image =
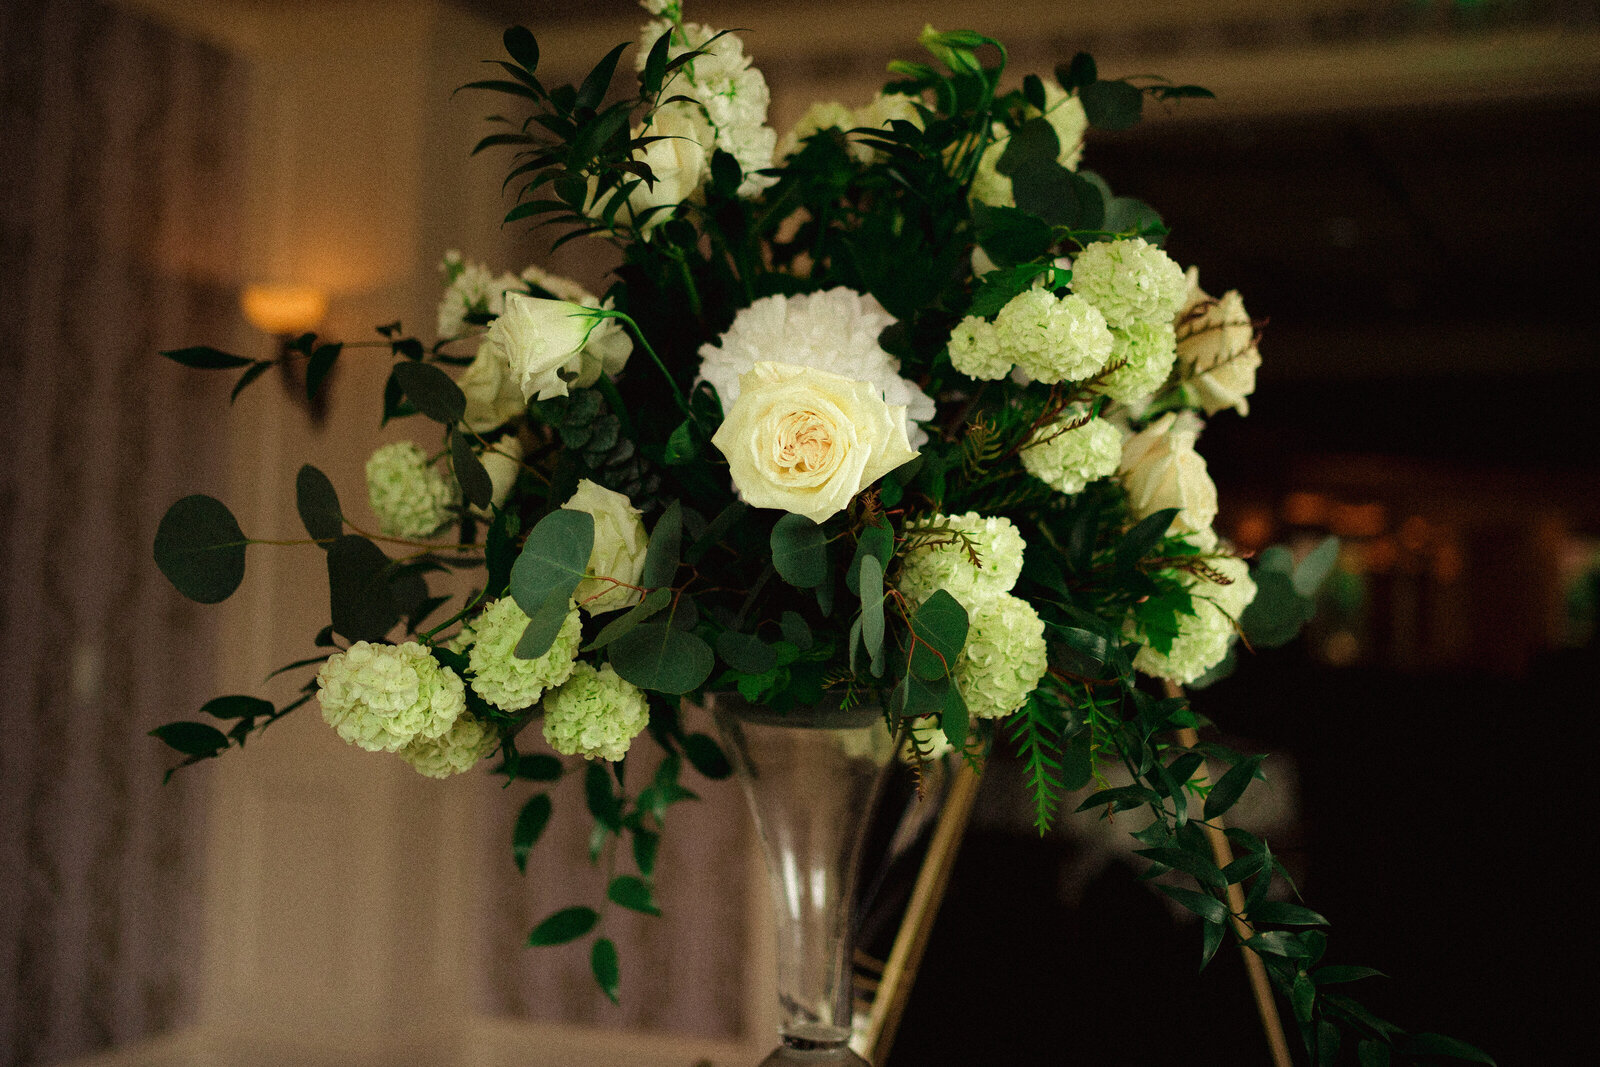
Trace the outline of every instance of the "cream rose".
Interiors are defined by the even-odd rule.
[[[708,146],[714,145],[714,133],[694,103],[681,102],[660,107],[652,115],[648,126],[634,127],[633,137],[650,136],[658,138],[634,155],[636,160],[650,166],[655,182],[638,182],[615,218],[629,223],[651,208],[664,208],[650,214],[638,229],[645,235],[672,216],[671,208],[695,195],[709,171]],[[585,213],[599,219],[605,208],[619,192],[613,192],[598,203],[591,202]]]
[[[907,439],[904,406],[887,404],[873,385],[814,368],[762,361],[740,376],[738,397],[712,441],[728,459],[735,486],[743,500],[752,506],[785,510],[821,522],[845,508],[860,490],[917,455]]]
[[[525,401],[569,394],[569,383],[579,377],[583,350],[599,320],[593,309],[565,301],[538,298],[518,293],[507,293],[504,312],[490,325],[478,357],[501,360],[508,376]]]
[[[527,405],[517,381],[511,376],[502,352],[482,342],[474,359],[456,382],[467,400],[463,422],[470,432],[483,434],[493,430],[524,413]]]
[[[1194,450],[1199,428],[1179,422],[1176,413],[1169,413],[1123,443],[1119,473],[1128,495],[1132,513],[1137,520],[1172,506],[1180,509],[1170,528],[1173,532],[1193,534],[1200,547],[1208,549],[1217,543],[1212,527],[1218,508],[1216,488],[1208,473],[1205,460]],[[1193,415],[1187,419],[1199,422]]]
[[[1199,287],[1197,270],[1191,267],[1188,273],[1188,297],[1176,320],[1177,354],[1182,379],[1193,388],[1207,416],[1229,407],[1248,415],[1248,396],[1254,392],[1261,357],[1257,348],[1255,330],[1238,292],[1230,290],[1219,300],[1208,295]]]
[[[628,607],[641,600],[641,594],[630,586],[637,586],[644,564],[647,545],[647,535],[638,511],[626,495],[605,488],[587,479],[582,479],[575,494],[563,505],[562,509],[586,512],[594,518],[594,543],[586,568],[597,577],[582,579],[574,595],[579,607],[593,615]]]

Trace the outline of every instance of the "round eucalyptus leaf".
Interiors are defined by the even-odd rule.
[[[201,603],[216,603],[228,598],[238,587],[244,575],[247,539],[229,509],[215,498],[201,493],[181,498],[171,506],[159,525],[154,544],[154,558],[161,571],[183,596]]]
[[[637,687],[670,694],[686,693],[702,684],[711,673],[715,659],[710,645],[696,635],[677,628],[668,622],[650,622],[638,626],[609,645],[609,661],[619,676]]]
[[[429,418],[446,425],[453,425],[463,417],[466,403],[464,394],[448,374],[431,364],[406,361],[394,365],[393,374],[405,395],[420,412]]]
[[[343,516],[337,493],[330,479],[314,465],[306,464],[299,469],[296,482],[296,497],[297,509],[308,534],[325,548],[343,533]]]

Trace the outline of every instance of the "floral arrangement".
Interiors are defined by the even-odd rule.
[[[1221,868],[1203,836],[1260,773],[1260,759],[1177,738],[1200,724],[1175,686],[1206,684],[1229,670],[1241,631],[1258,647],[1286,642],[1305,620],[1336,545],[1297,561],[1280,547],[1249,564],[1213,532],[1218,496],[1196,445],[1207,417],[1247,410],[1260,358],[1255,327],[1236,291],[1215,297],[1164,251],[1160,215],[1080,166],[1088,131],[1133,126],[1145,105],[1210,95],[1154,79],[1102,80],[1088,55],[1006,89],[1004,47],[976,32],[922,33],[931,62],[895,62],[883,93],[857,107],[818,103],[782,138],[767,123],[768,87],[737,36],[684,20],[678,3],[647,0],[634,94],[614,88],[621,44],[577,86],[545,87],[533,34],[508,30],[502,78],[467,86],[504,95],[527,112],[478,144],[515,149],[508,218],[564,226],[557,241],[603,238],[622,252],[615,283],[602,297],[535,267],[504,275],[450,252],[433,342],[386,324],[374,346],[392,359],[383,418],[414,423],[416,440],[382,446],[365,466],[377,533],[358,532],[321,471],[299,472],[297,510],[328,568],[331,620],[298,668],[317,672],[284,708],[252,696],[222,696],[201,709],[223,725],[179,721],[154,732],[192,763],[221,754],[313,698],[342,739],[441,778],[498,755],[495,774],[546,783],[581,765],[596,854],[627,843],[635,869],[610,881],[612,904],[653,913],[656,845],[686,762],[713,778],[728,772],[715,740],[684,728],[679,701],[728,690],[779,713],[828,700],[877,706],[911,764],[1012,749],[1025,765],[1041,833],[1073,791],[1098,783],[1077,810],[1146,816],[1136,834],[1153,875],[1173,872],[1193,884],[1157,886],[1202,919],[1204,962],[1232,930],[1285,994],[1313,1062],[1333,1062],[1341,1045],[1367,1065],[1448,1056],[1491,1062],[1470,1046],[1379,1020],[1339,990],[1372,970],[1324,962],[1326,919],[1281,893],[1287,877],[1266,841],[1229,829],[1241,858]],[[241,583],[249,539],[221,501],[193,495],[173,505],[156,536],[155,559],[179,590],[202,603],[223,600]],[[595,978],[614,1000],[620,964],[594,907],[561,909],[531,932],[533,945],[591,937]],[[305,334],[288,344],[314,392],[350,346]],[[200,347],[165,353],[190,367],[245,369],[234,395],[273,364]],[[653,779],[630,793],[621,764],[645,735],[667,753]],[[550,816],[548,791],[525,804],[512,843],[522,866]],[[476,573],[469,596],[436,595],[429,580],[445,571]],[[1213,783],[1203,777],[1207,759],[1232,766]]]

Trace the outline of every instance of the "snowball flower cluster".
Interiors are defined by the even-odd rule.
[[[468,331],[468,314],[495,315],[501,314],[505,292],[521,288],[521,280],[509,273],[495,277],[485,265],[464,260],[459,251],[452,250],[446,252],[439,266],[446,279],[446,289],[438,309],[437,334],[443,339],[459,337]]]
[[[493,728],[477,719],[469,713],[463,712],[445,733],[436,738],[418,738],[397,753],[421,774],[434,778],[445,778],[470,770],[480,760],[493,752],[499,741],[498,734]]]
[[[1098,417],[1085,419],[1086,409],[1075,407],[1034,433],[1020,454],[1021,463],[1028,472],[1058,491],[1067,494],[1079,493],[1090,482],[1116,473],[1121,458],[1122,436],[1115,426]]]
[[[1164,251],[1141,238],[1091,242],[1073,261],[1071,289],[1093,303],[1112,327],[1125,327],[1135,322],[1170,323],[1183,306],[1187,291],[1187,282],[1183,271]]]
[[[1010,592],[1021,573],[1025,544],[1021,535],[1009,519],[970,512],[959,516],[935,515],[906,524],[905,534],[911,547],[903,558],[897,588],[913,601],[921,602],[942,588],[972,613],[977,604],[988,597]]]
[[[1168,413],[1123,443],[1119,472],[1128,495],[1130,510],[1136,520],[1168,508],[1180,509],[1171,526],[1172,533],[1190,533],[1198,546],[1209,550],[1217,542],[1212,526],[1218,510],[1217,492],[1204,460],[1195,449],[1199,428],[1199,419],[1186,411],[1181,419],[1177,413]]]
[[[683,74],[669,83],[669,91],[692,99],[713,129],[713,143],[703,143],[707,159],[714,149],[724,150],[738,160],[743,176],[737,195],[748,198],[756,196],[776,180],[757,173],[772,166],[777,137],[776,131],[766,125],[770,93],[762,72],[752,66],[741,39],[732,33],[717,36],[717,29],[698,23],[673,21],[663,18],[645,24],[635,58],[641,72],[655,43],[664,34],[673,34],[668,53],[669,60],[692,50],[705,49],[708,54],[697,57],[683,68]]]
[[[530,619],[510,596],[490,603],[475,623],[475,640],[468,654],[472,689],[486,701],[506,711],[521,711],[539,700],[545,691],[564,682],[571,673],[581,639],[581,622],[576,606],[571,609],[550,649],[534,659],[520,659],[513,653]]]
[[[333,654],[319,669],[317,695],[325,720],[348,742],[370,751],[398,751],[417,741],[435,740],[447,732],[466,708],[462,679],[434,659],[427,649],[415,642],[393,645],[358,641],[345,651]]]
[[[1082,158],[1084,136],[1088,128],[1087,116],[1080,101],[1051,80],[1044,83],[1046,103],[1043,116],[1055,132],[1059,145],[1057,163],[1069,170],[1076,170]],[[971,199],[996,207],[1015,207],[1015,198],[1011,178],[998,172],[997,165],[1009,142],[1009,135],[1002,125],[996,124],[993,130],[994,140],[980,157],[969,192]],[[1042,113],[1030,105],[1024,111],[1024,119],[1038,118]]]
[[[980,718],[1003,718],[1019,709],[1042,680],[1048,666],[1044,624],[1034,608],[1021,598],[1006,592],[981,601],[970,613],[971,623],[967,640],[954,666],[952,674],[972,716]]]
[[[641,691],[618,676],[608,663],[597,669],[580,661],[565,682],[546,697],[543,730],[544,737],[554,750],[566,755],[580,755],[587,759],[598,758],[615,762],[625,756],[632,739],[645,729],[649,720],[647,699]]]
[[[1188,295],[1176,325],[1176,353],[1183,379],[1194,391],[1207,416],[1229,407],[1248,415],[1248,396],[1253,393],[1261,357],[1257,348],[1255,330],[1238,292],[1230,290],[1218,301],[1199,288],[1197,269],[1191,268],[1187,277]]]
[[[1174,326],[1169,323],[1134,322],[1125,327],[1112,330],[1113,348],[1109,364],[1122,364],[1103,379],[1097,390],[1124,404],[1133,406],[1148,398],[1167,381],[1177,356]]]
[[[815,293],[761,298],[740,311],[716,343],[701,346],[700,378],[716,388],[725,413],[731,411],[739,396],[741,377],[759,362],[769,361],[822,370],[847,379],[868,382],[890,406],[904,406],[907,439],[912,447],[919,447],[929,439],[918,423],[934,418],[935,402],[914,383],[899,376],[899,361],[878,345],[878,335],[896,321],[874,297],[841,287]]]
[[[1134,667],[1146,674],[1184,684],[1193,682],[1223,660],[1237,632],[1236,622],[1255,597],[1256,587],[1243,560],[1229,557],[1207,560],[1207,565],[1230,580],[1225,585],[1194,575],[1186,575],[1195,615],[1179,615],[1179,631],[1167,653],[1163,654],[1146,645],[1134,657]]]
[[[1114,343],[1105,315],[1083,297],[1075,294],[1059,298],[1043,287],[1026,290],[1012,299],[999,313],[994,322],[998,347],[1033,380],[1049,383],[1082,380],[1093,376],[1107,365]]]
[[[999,335],[994,323],[984,318],[968,315],[954,328],[948,344],[948,353],[953,367],[960,373],[977,380],[994,381],[1006,377],[1012,370],[1015,361],[1001,347]]]
[[[457,485],[429,462],[427,455],[414,442],[402,441],[380,446],[367,461],[365,472],[370,503],[382,533],[395,537],[418,538],[431,535],[451,519],[451,507],[457,503]]]

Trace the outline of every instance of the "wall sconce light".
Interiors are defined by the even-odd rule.
[[[308,395],[306,384],[307,357],[290,346],[297,337],[315,329],[327,315],[328,297],[324,291],[310,286],[288,285],[249,285],[241,293],[241,308],[246,318],[253,326],[277,338],[279,346],[279,368],[291,399],[306,408],[314,423],[320,424],[326,414],[326,379],[314,395]]]

